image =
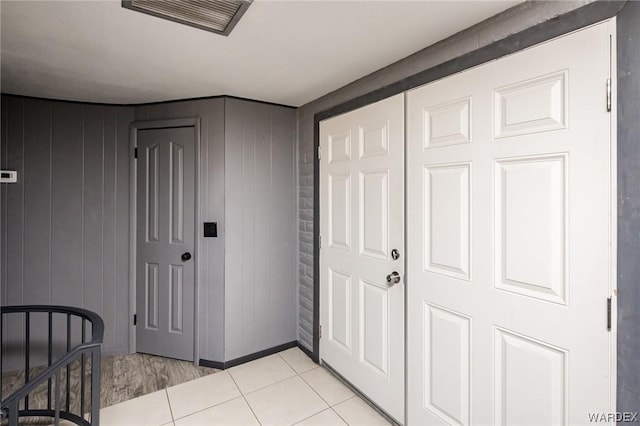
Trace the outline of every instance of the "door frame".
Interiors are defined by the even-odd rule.
[[[611,390],[611,407],[617,408],[617,387],[618,355],[617,347],[618,311],[618,278],[617,274],[618,262],[618,213],[617,126],[617,110],[618,106],[617,89],[617,14],[621,11],[623,4],[595,2],[568,13],[558,18],[543,22],[473,51],[439,64],[368,93],[363,94],[316,113],[313,115],[314,124],[313,227],[313,344],[309,354],[315,362],[320,362],[320,248],[319,244],[320,228],[320,160],[318,156],[320,144],[320,122],[329,118],[349,112],[392,96],[407,91],[503,57],[513,54],[605,21],[609,21],[612,35],[610,64],[611,70],[610,74],[612,95],[610,124],[611,156],[610,161],[611,171],[610,264],[611,326],[610,354]],[[405,393],[407,373],[405,363]],[[406,332],[406,310],[405,312],[405,334]],[[407,411],[405,398],[405,417]]]
[[[129,202],[130,206],[129,249],[129,349],[129,353],[136,353],[136,328],[133,322],[133,317],[136,312],[136,298],[137,238],[137,163],[135,153],[137,146],[137,135],[139,130],[159,129],[181,127],[193,127],[195,135],[195,153],[194,164],[195,168],[194,185],[194,256],[194,304],[193,308],[194,322],[193,336],[194,364],[198,366],[199,354],[199,324],[198,320],[199,310],[198,302],[200,290],[201,275],[199,257],[201,243],[198,232],[201,221],[201,216],[199,206],[200,166],[200,151],[201,141],[199,117],[188,118],[144,121],[135,121],[130,124],[129,151],[130,164],[129,171],[129,187],[130,193]]]

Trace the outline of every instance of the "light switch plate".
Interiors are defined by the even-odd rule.
[[[16,183],[17,181],[17,171],[5,170],[0,170],[0,183]]]
[[[217,222],[205,222],[204,225],[204,237],[216,237],[218,236],[217,231]]]

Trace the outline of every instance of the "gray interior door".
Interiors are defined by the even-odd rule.
[[[137,351],[185,360],[193,360],[194,292],[194,201],[195,159],[194,150],[195,132],[194,127],[182,127],[142,130],[138,130],[137,191],[137,241],[136,294],[137,314],[136,337]]]

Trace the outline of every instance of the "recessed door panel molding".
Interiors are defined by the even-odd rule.
[[[145,302],[146,308],[145,327],[148,329],[153,329],[157,330],[159,328],[158,317],[158,312],[159,308],[158,304],[159,274],[159,264],[147,263],[145,270]]]
[[[496,288],[506,290],[557,303],[566,304],[568,291],[566,274],[567,254],[566,240],[568,227],[566,209],[568,196],[567,181],[568,156],[565,154],[531,157],[496,161],[495,213],[496,247]]]
[[[159,200],[158,196],[159,176],[158,164],[159,160],[160,149],[159,145],[155,144],[146,148],[146,153],[145,157],[146,161],[146,212],[146,242],[159,242],[158,218],[159,212]]]
[[[466,280],[470,280],[471,236],[470,230],[471,200],[470,180],[471,176],[471,163],[466,163],[449,165],[426,166],[424,170],[425,182],[425,209],[424,214],[425,222],[424,249],[425,257],[424,264],[426,270]]]
[[[404,381],[404,256],[395,261],[391,254],[393,249],[404,252],[404,95],[400,94],[356,110],[321,121],[319,125],[320,160],[319,164],[320,308],[320,360],[330,366],[398,422],[404,423]]]
[[[359,126],[359,145],[360,159],[364,158],[388,154],[389,150],[388,129],[389,124],[387,120],[371,123]]]
[[[360,362],[377,374],[386,379],[388,378],[389,340],[389,309],[388,288],[386,284],[372,282],[365,280],[360,280],[359,290],[360,306],[360,320],[359,327],[360,349]]]
[[[183,265],[170,265],[169,306],[169,331],[175,333],[183,333],[183,328]]]
[[[329,245],[332,247],[345,250],[351,250],[351,175],[347,173],[343,174],[336,173],[329,176],[329,195],[328,199],[329,207],[329,228],[328,232],[329,238]]]
[[[169,192],[171,208],[169,212],[171,217],[169,222],[170,228],[171,242],[174,243],[182,244],[184,239],[184,183],[184,147],[179,144],[172,142],[170,146],[170,187]]]
[[[450,424],[547,425],[588,423],[589,412],[615,412],[615,320],[608,331],[607,300],[615,300],[615,150],[611,130],[616,117],[605,108],[605,82],[616,74],[610,63],[610,43],[615,24],[607,21],[411,90],[406,94],[407,138],[407,424]],[[443,120],[443,137],[456,133],[464,100],[469,98],[469,142],[440,148],[429,124],[437,118]]]
[[[566,350],[496,327],[495,332],[495,402],[496,424],[505,426],[518,424],[547,425],[568,425],[568,387],[567,387],[569,355]]]
[[[434,148],[471,142],[471,97],[448,102],[424,109],[424,148]]]
[[[423,329],[425,333],[423,339],[424,376],[422,376],[424,396],[424,408],[431,411],[438,417],[448,424],[463,425],[470,425],[471,374],[471,318],[461,314],[436,306],[424,302],[423,311]]]
[[[352,283],[352,279],[349,275],[334,271],[329,269],[328,273],[329,277],[329,285],[328,289],[329,293],[329,342],[335,345],[347,353],[351,353],[352,349],[352,325],[351,321],[352,315],[351,305]]]
[[[569,74],[568,69],[513,84],[496,89],[494,97],[495,125],[495,138],[501,138],[545,131],[564,129],[568,126],[568,82]]]
[[[360,171],[360,189],[359,212],[360,216],[359,220],[360,226],[360,254],[382,259],[389,259],[389,170]]]
[[[351,132],[345,132],[340,134],[330,135],[329,138],[329,163],[332,163],[342,161],[346,161],[351,159]]]

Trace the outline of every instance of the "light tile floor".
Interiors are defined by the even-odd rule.
[[[303,426],[364,425],[368,426],[390,425],[385,419],[323,368],[312,362],[310,358],[298,348],[292,348],[236,367],[102,409],[100,421],[102,426],[137,425],[162,426],[166,425],[185,426],[211,426],[215,425],[236,426],[267,425],[281,426],[298,425]]]

